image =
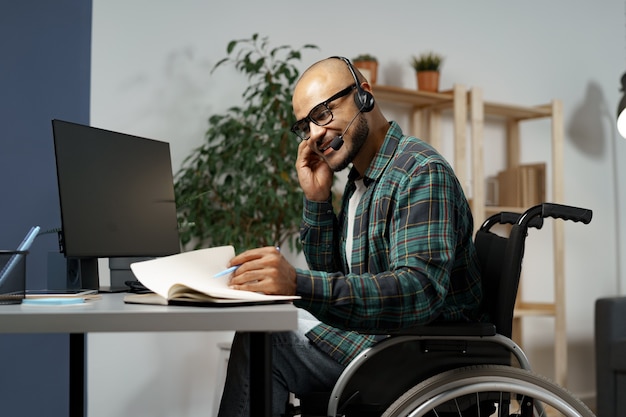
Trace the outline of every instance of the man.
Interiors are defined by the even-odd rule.
[[[375,101],[369,84],[346,58],[332,57],[316,63],[303,73],[294,90],[292,104],[297,120],[292,129],[302,140],[299,146],[296,168],[305,199],[301,237],[303,248],[310,270],[296,269],[274,248],[259,248],[242,253],[231,260],[231,265],[241,265],[230,281],[233,288],[276,294],[298,295],[302,298],[294,303],[302,309],[298,331],[273,334],[273,413],[277,416],[283,412],[289,392],[330,391],[343,369],[359,352],[375,343],[378,336],[392,330],[425,324],[434,320],[476,320],[481,297],[480,278],[473,240],[473,221],[467,201],[451,167],[433,148],[417,138],[405,136],[396,123],[387,121]],[[248,342],[246,334],[237,334],[233,343],[220,411],[220,417],[248,415]],[[339,215],[335,215],[331,201],[334,172],[342,170],[352,164]]]

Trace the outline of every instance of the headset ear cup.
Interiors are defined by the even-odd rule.
[[[354,68],[351,62],[347,58],[339,56],[334,56],[330,58],[340,59],[345,62],[350,72],[354,79],[357,90],[356,94],[354,96],[355,103],[361,112],[368,112],[374,109],[375,103],[375,99],[371,93],[362,89]]]
[[[367,112],[371,111],[374,107],[374,99],[373,95],[369,92],[362,89],[362,88],[358,87],[358,90],[354,97],[357,107],[363,112]]]

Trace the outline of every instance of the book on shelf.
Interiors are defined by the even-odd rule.
[[[498,175],[498,189],[499,205],[507,207],[521,207],[520,195],[521,193],[520,189],[519,172],[518,166],[501,171]]]
[[[130,265],[131,269],[138,281],[154,293],[144,294],[130,294],[125,296],[124,301],[128,303],[170,305],[225,306],[287,302],[300,298],[296,296],[271,295],[229,288],[230,273],[216,277],[215,275],[227,269],[229,260],[236,255],[233,246],[222,246],[196,250],[140,262],[136,262]]]
[[[498,187],[498,198],[500,206],[527,208],[541,203],[545,201],[546,175],[546,163],[536,163],[534,164],[523,164],[505,170],[500,172],[497,177]]]

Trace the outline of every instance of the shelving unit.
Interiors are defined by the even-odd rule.
[[[550,104],[535,106],[520,106],[483,101],[482,89],[474,87],[469,90],[463,85],[455,84],[451,90],[432,93],[389,86],[377,85],[373,87],[377,102],[405,106],[411,117],[408,132],[429,141],[435,148],[440,148],[442,143],[442,111],[452,112],[454,155],[452,163],[458,178],[470,200],[476,228],[480,226],[487,216],[504,210],[522,212],[525,207],[486,206],[484,165],[483,132],[486,116],[503,119],[506,124],[506,167],[519,166],[522,142],[520,135],[520,124],[527,120],[551,119],[551,130],[548,138],[551,142],[551,164],[552,191],[548,200],[557,203],[563,203],[563,146],[564,140],[562,103],[555,99]],[[565,312],[564,231],[562,221],[554,221],[552,239],[554,255],[554,302],[545,303],[531,302],[518,297],[515,311],[514,340],[521,344],[521,319],[531,316],[545,316],[554,317],[554,353],[555,381],[565,387],[567,379],[567,342]],[[468,122],[470,134],[468,139]]]

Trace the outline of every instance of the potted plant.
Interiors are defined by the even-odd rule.
[[[208,119],[209,124],[204,143],[188,156],[175,176],[175,191],[178,213],[181,242],[194,248],[231,244],[239,251],[255,247],[274,245],[289,242],[289,247],[298,249],[297,232],[301,220],[303,196],[296,175],[295,165],[298,143],[290,128],[295,121],[291,104],[292,91],[300,73],[293,63],[300,60],[302,49],[317,47],[308,44],[297,50],[288,46],[270,47],[267,38],[254,34],[250,39],[234,40],[227,45],[227,56],[216,63],[212,70],[228,65],[247,77],[249,84],[243,93],[241,105],[229,108],[224,114],[211,115]]]
[[[433,52],[427,52],[417,56],[413,56],[411,64],[417,75],[417,82],[418,90],[426,91],[437,92],[439,88],[439,81],[440,69],[444,58],[440,55]]]
[[[367,54],[361,54],[351,60],[353,64],[363,75],[372,85],[376,83],[377,79],[377,72],[378,64],[377,59],[373,55]]]

